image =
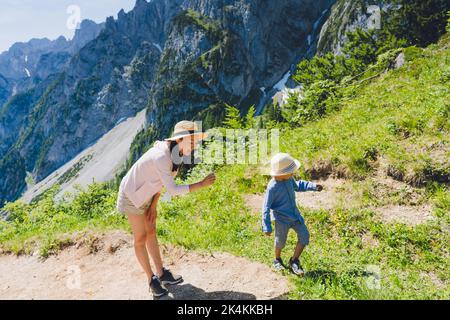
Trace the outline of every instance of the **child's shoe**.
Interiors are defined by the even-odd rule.
[[[304,272],[298,259],[293,260],[292,257],[289,262],[289,264],[291,271],[295,274],[299,276],[304,276]]]
[[[280,271],[285,270],[285,267],[281,258],[276,258],[273,262],[273,266],[276,271]]]

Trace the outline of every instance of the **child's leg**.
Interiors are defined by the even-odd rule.
[[[301,244],[299,241],[296,246],[294,251],[293,260],[295,260],[299,259],[300,256],[306,246]]]
[[[275,245],[275,255],[276,259],[280,259],[281,257],[282,250],[281,248],[277,248]]]
[[[305,223],[304,223],[299,222],[294,225],[294,229],[297,234],[297,244],[294,252],[293,259],[293,260],[297,260],[300,256],[302,253],[304,249],[309,243],[310,235]]]
[[[276,259],[280,259],[282,250],[285,246],[289,229],[289,226],[285,224],[275,221],[275,255]]]

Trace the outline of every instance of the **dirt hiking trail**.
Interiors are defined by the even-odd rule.
[[[324,210],[332,213],[339,206],[349,209],[352,209],[352,195],[341,190],[342,186],[349,182],[345,180],[329,178],[330,179],[317,181],[319,183],[323,185],[324,189],[320,192],[300,192],[296,193],[296,202],[301,208],[305,208],[309,210]],[[427,204],[417,205],[396,205],[392,204],[378,207],[367,207],[374,210],[377,215],[377,218],[386,223],[401,223],[412,226],[422,224],[434,219],[431,206]],[[379,188],[378,193],[398,192],[400,189],[406,190],[411,189],[407,184],[396,181],[390,178],[382,177],[376,177],[375,180],[378,184]],[[261,215],[264,198],[264,194],[247,194],[243,196],[246,203],[252,214]]]
[[[132,236],[122,231],[114,231],[87,241],[83,240],[44,260],[36,256],[0,255],[0,299],[36,299],[40,300],[53,299],[126,299],[152,300],[151,295],[148,291],[145,275],[138,264],[134,253]],[[283,299],[289,291],[288,280],[281,275],[274,273],[269,266],[224,253],[204,254],[189,252],[179,248],[162,246],[162,253],[166,267],[184,276],[184,283],[167,287],[172,295],[167,299],[185,299],[189,300],[240,299],[250,300],[257,299]]]

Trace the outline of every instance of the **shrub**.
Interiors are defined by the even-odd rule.
[[[311,121],[316,120],[324,116],[328,112],[336,107],[335,100],[337,92],[337,87],[335,82],[330,80],[324,80],[322,81],[317,81],[305,90],[302,97],[297,93],[290,94],[286,105],[283,110],[283,117],[287,119],[291,123],[298,125],[301,125]]]
[[[310,121],[316,120],[324,116],[329,112],[338,108],[337,97],[343,95],[343,88],[347,87],[355,80],[369,71],[371,65],[380,72],[390,67],[400,51],[399,47],[403,46],[405,42],[397,39],[394,35],[384,32],[375,30],[365,31],[359,28],[353,32],[346,33],[348,40],[343,49],[343,55],[335,55],[331,52],[321,56],[316,56],[309,60],[304,60],[299,63],[293,79],[303,86],[303,95],[291,94],[286,104],[283,108],[282,116],[292,125],[304,124]]]

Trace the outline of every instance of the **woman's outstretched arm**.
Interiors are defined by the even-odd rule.
[[[209,186],[213,184],[214,183],[216,178],[214,173],[211,173],[201,181],[193,184],[189,185],[189,192],[193,192],[198,190]]]

